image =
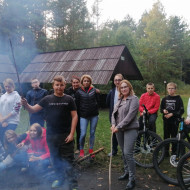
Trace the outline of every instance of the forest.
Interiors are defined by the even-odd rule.
[[[102,0],[94,0],[94,3],[90,10],[87,7],[85,0],[17,0],[0,0],[0,54],[10,54],[10,46],[8,42],[10,38],[13,44],[16,60],[20,73],[37,53],[76,49],[123,44],[127,46],[143,76],[144,80],[131,82],[139,89],[144,89],[145,84],[150,81],[154,82],[158,91],[163,91],[164,87],[164,81],[174,81],[183,88],[190,83],[190,28],[183,18],[176,16],[171,16],[168,18],[163,6],[159,0],[153,5],[150,11],[145,11],[137,23],[127,12],[125,17],[122,21],[114,20],[108,20],[100,25],[101,11],[98,7]]]

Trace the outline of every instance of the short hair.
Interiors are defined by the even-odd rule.
[[[174,86],[175,89],[177,89],[177,84],[173,82],[169,82],[167,85],[167,89],[169,85],[170,86]]]
[[[54,84],[55,81],[60,82],[64,82],[62,83],[66,84],[66,81],[64,77],[60,75],[58,75],[54,77],[52,84]]]
[[[0,93],[2,93],[2,88],[0,83]]]
[[[78,80],[80,83],[80,78],[76,76],[72,76],[71,81],[72,83],[74,79]]]
[[[146,84],[146,88],[148,85],[154,86],[155,88],[154,83],[150,82]]]
[[[90,87],[94,87],[92,85],[92,80],[91,76],[86,74],[87,75],[83,75],[81,78],[81,84],[83,87],[83,82],[84,78],[88,78],[90,81]]]
[[[119,89],[119,98],[122,98],[123,94],[122,96],[121,89],[121,84],[126,83],[129,88],[129,95],[131,96],[135,94],[133,88],[131,84],[128,80],[123,80],[120,82]]]
[[[15,87],[15,85],[13,80],[9,78],[5,79],[3,83],[5,87],[5,84],[7,84],[13,87],[14,89]]]
[[[32,77],[31,82],[34,80],[38,80],[39,81],[37,78],[33,78]]]
[[[122,81],[124,79],[123,75],[119,73],[115,75],[114,78],[117,76],[121,77]]]
[[[42,128],[40,124],[39,123],[35,123],[31,125],[30,128],[33,127],[35,128],[37,132],[37,136],[38,138],[42,136]]]

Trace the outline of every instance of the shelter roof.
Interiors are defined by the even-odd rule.
[[[46,83],[51,83],[55,75],[63,75],[69,83],[73,75],[80,77],[85,74],[90,74],[93,80],[93,84],[107,84],[113,77],[116,73],[120,73],[124,75],[127,79],[132,80],[143,80],[142,76],[136,64],[129,51],[125,45],[118,45],[116,46],[97,47],[85,49],[68,50],[66,51],[54,52],[42,53],[35,56],[31,63],[27,66],[21,74],[20,78],[22,82],[30,82],[32,78],[38,78],[41,82]]]

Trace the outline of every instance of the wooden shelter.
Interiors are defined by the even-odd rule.
[[[42,53],[36,56],[28,66],[23,71],[20,76],[21,82],[30,82],[32,78],[37,78],[43,83],[51,83],[55,75],[62,75],[65,77],[66,81],[70,82],[72,76],[76,76],[80,77],[84,74],[90,74],[93,80],[93,84],[106,84],[113,78],[116,73],[120,73],[124,75],[126,79],[133,80],[144,80],[135,62],[128,49],[125,45],[117,45],[115,46],[99,47],[84,49],[70,50],[66,51],[54,52]]]

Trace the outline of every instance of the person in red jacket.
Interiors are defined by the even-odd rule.
[[[157,112],[159,108],[160,104],[160,96],[155,92],[155,87],[153,83],[148,83],[146,86],[146,88],[147,92],[141,95],[139,102],[139,109],[140,113],[139,124],[140,126],[139,130],[142,130],[143,128],[143,112],[145,112],[143,104],[144,105],[145,105],[148,111],[148,126],[150,130],[156,132],[156,126]]]
[[[50,157],[50,154],[46,139],[46,129],[41,127],[40,124],[36,123],[34,123],[30,128],[26,138],[20,143],[20,146],[24,146],[24,145],[28,146],[27,152],[29,160],[29,164],[30,168],[35,172],[36,171],[42,170],[39,172],[42,172],[47,168],[50,163],[49,161]]]

